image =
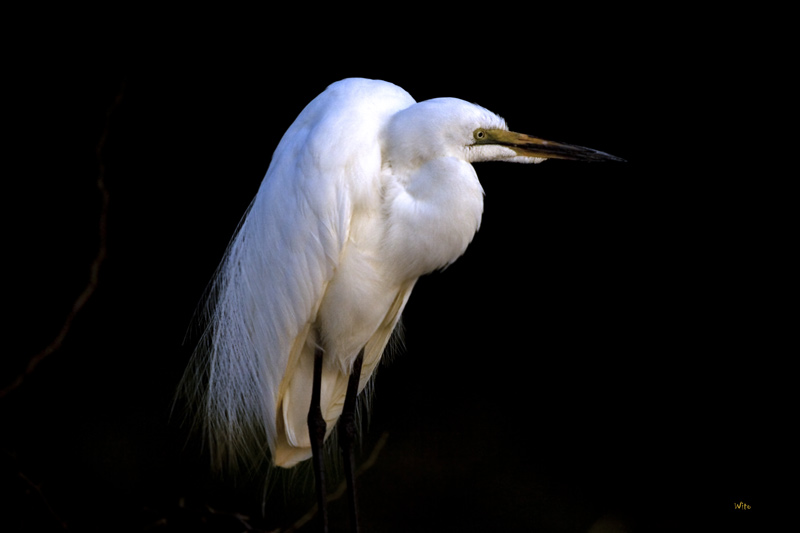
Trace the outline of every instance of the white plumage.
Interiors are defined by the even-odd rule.
[[[451,263],[462,255],[480,225],[484,195],[471,162],[490,160],[537,162],[546,157],[601,159],[614,157],[587,149],[543,141],[508,131],[502,119],[480,107],[451,97],[416,103],[408,93],[391,83],[351,78],[333,84],[302,111],[275,149],[271,165],[217,272],[206,309],[207,325],[182,389],[198,406],[215,462],[219,465],[241,459],[257,461],[270,456],[275,466],[290,467],[312,455],[307,420],[311,396],[315,346],[325,350],[320,401],[329,434],[341,413],[349,375],[360,349],[365,348],[359,387],[360,392],[374,372],[418,277]]]

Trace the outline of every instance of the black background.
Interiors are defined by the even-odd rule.
[[[587,531],[598,520],[619,520],[631,531],[668,531],[706,524],[746,528],[777,511],[770,480],[783,463],[784,360],[790,355],[779,339],[791,322],[781,307],[786,295],[785,178],[758,165],[754,105],[739,66],[750,52],[748,37],[707,34],[707,24],[653,13],[593,12],[544,14],[531,8],[502,11],[475,15],[463,22],[421,9],[402,16],[376,13],[344,23],[317,12],[217,19],[215,13],[183,13],[158,28],[142,23],[122,32],[130,14],[119,14],[75,32],[28,31],[6,64],[11,139],[4,197],[9,215],[4,262],[10,270],[2,385],[9,383],[56,335],[85,284],[99,244],[98,141],[106,135],[101,155],[109,196],[107,245],[97,290],[72,324],[62,345],[0,401],[4,531],[233,531],[286,529],[314,503],[307,470],[278,481],[261,513],[261,479],[218,480],[210,475],[199,444],[170,412],[174,390],[193,347],[185,338],[195,307],[268,166],[272,151],[296,114],[331,82],[354,75],[396,82],[418,100],[450,95],[478,103],[505,117],[511,129],[597,149],[628,159],[624,165],[549,161],[539,165],[477,164],[486,195],[483,225],[465,256],[445,271],[421,279],[404,313],[405,349],[379,371],[369,429],[364,433],[361,461],[386,437],[376,463],[360,477],[364,531]],[[343,499],[332,505],[334,531],[345,527]]]

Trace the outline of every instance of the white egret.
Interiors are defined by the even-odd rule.
[[[210,289],[205,332],[181,387],[198,407],[214,462],[220,466],[243,460],[256,463],[269,457],[273,465],[288,468],[313,456],[321,519],[326,520],[321,446],[338,422],[348,484],[353,487],[352,470],[353,415],[355,399],[373,374],[418,277],[449,265],[462,255],[481,224],[484,193],[471,162],[489,161],[537,163],[547,158],[604,161],[620,159],[592,149],[552,142],[509,131],[504,120],[483,108],[455,98],[439,98],[417,103],[405,90],[384,81],[348,79],[330,85],[302,111],[278,144],[265,177],[225,255]],[[355,498],[351,488],[352,519],[355,523]]]

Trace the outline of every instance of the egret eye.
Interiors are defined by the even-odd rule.
[[[485,131],[483,129],[479,129],[474,132],[474,136],[475,140],[481,140],[485,139],[487,135]]]

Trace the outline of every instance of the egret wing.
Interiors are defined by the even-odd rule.
[[[364,80],[349,80],[332,85],[305,108],[284,136],[276,150],[268,172],[227,251],[213,283],[207,309],[208,322],[185,390],[201,402],[202,416],[212,455],[217,466],[236,465],[238,457],[257,462],[266,457],[267,447],[274,452],[278,439],[285,439],[277,416],[284,380],[300,367],[299,358],[318,342],[314,324],[319,306],[348,240],[353,207],[363,190],[378,191],[381,162],[380,127],[390,114],[414,102],[408,94],[389,83]],[[197,382],[207,382],[207,388],[197,387]]]

